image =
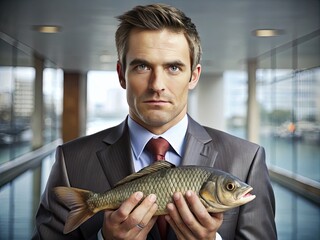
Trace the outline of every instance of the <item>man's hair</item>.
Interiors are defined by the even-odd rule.
[[[196,66],[200,61],[202,52],[200,40],[196,27],[186,15],[180,10],[171,6],[163,4],[151,4],[153,5],[137,6],[131,10],[117,17],[120,22],[119,26],[116,32],[115,38],[118,55],[118,59],[124,68],[126,67],[126,55],[128,51],[128,47],[129,35],[132,29],[136,28],[148,30],[159,30],[168,29],[174,32],[178,33],[182,32],[186,38],[189,46],[190,59],[191,63],[191,70],[194,70]]]

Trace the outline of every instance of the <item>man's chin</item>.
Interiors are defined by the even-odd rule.
[[[149,112],[148,114],[143,116],[143,122],[149,126],[154,127],[160,127],[173,120],[170,117],[163,114],[153,113],[155,112]]]
[[[144,123],[145,122],[148,125],[152,127],[160,127],[166,124],[167,123],[169,122],[161,118],[156,118],[152,117],[154,118],[149,118],[145,119]]]

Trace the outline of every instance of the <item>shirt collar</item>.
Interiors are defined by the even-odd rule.
[[[183,155],[184,143],[185,135],[187,130],[188,122],[188,118],[186,114],[182,120],[162,134],[160,135],[156,135],[147,130],[137,123],[129,116],[128,119],[128,125],[130,134],[131,144],[132,149],[136,159],[140,159],[139,158],[145,147],[147,143],[152,137],[154,138],[163,137],[169,142],[171,146],[180,157]],[[176,137],[178,136],[184,136],[182,137]]]

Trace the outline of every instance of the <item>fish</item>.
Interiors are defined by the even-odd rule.
[[[69,213],[66,220],[63,232],[66,234],[74,230],[98,212],[104,210],[115,210],[134,192],[141,191],[144,196],[142,200],[149,195],[154,193],[157,197],[157,201],[158,209],[155,215],[164,215],[168,213],[166,207],[168,203],[173,202],[172,196],[176,192],[180,192],[184,195],[189,189],[195,192],[209,213],[224,212],[228,210],[245,204],[253,200],[256,196],[250,193],[254,189],[236,177],[226,172],[209,167],[196,166],[190,165],[177,167],[169,162],[165,161],[158,161],[153,164],[144,168],[139,171],[128,176],[121,180],[111,189],[103,193],[97,193],[82,189],[62,186],[55,187],[53,190],[60,202],[70,209]]]

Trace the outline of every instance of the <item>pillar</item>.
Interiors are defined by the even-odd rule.
[[[86,81],[86,75],[76,72],[64,72],[64,82],[63,105],[62,130],[62,137],[64,142],[69,141],[84,135],[86,126],[86,103],[87,99],[86,88],[87,88]]]
[[[34,55],[35,80],[34,83],[34,109],[32,117],[31,126],[33,135],[32,140],[32,149],[36,149],[42,146],[44,142],[43,136],[44,124],[44,110],[43,89],[43,77],[44,63],[44,59],[38,55]]]
[[[256,97],[256,73],[257,63],[256,59],[251,59],[247,61],[248,83],[248,91],[247,112],[247,140],[251,141],[252,142],[259,143],[259,135],[260,129],[259,127],[260,123],[260,119],[259,106]]]
[[[196,88],[190,94],[188,106],[189,106],[188,112],[192,117],[203,125],[221,130],[225,130],[224,107],[224,91],[223,74],[202,74],[199,82]]]
[[[44,106],[43,83],[44,59],[40,56],[35,54],[34,57],[35,79],[34,86],[34,109],[32,117],[31,126],[33,135],[32,140],[32,149],[36,149],[44,145],[44,138],[43,134],[44,128]],[[33,193],[32,195],[33,199],[33,203],[31,211],[34,216],[38,207],[41,191],[41,179],[42,163],[32,172],[32,183],[33,187],[32,189]],[[34,226],[34,220],[30,224]]]

